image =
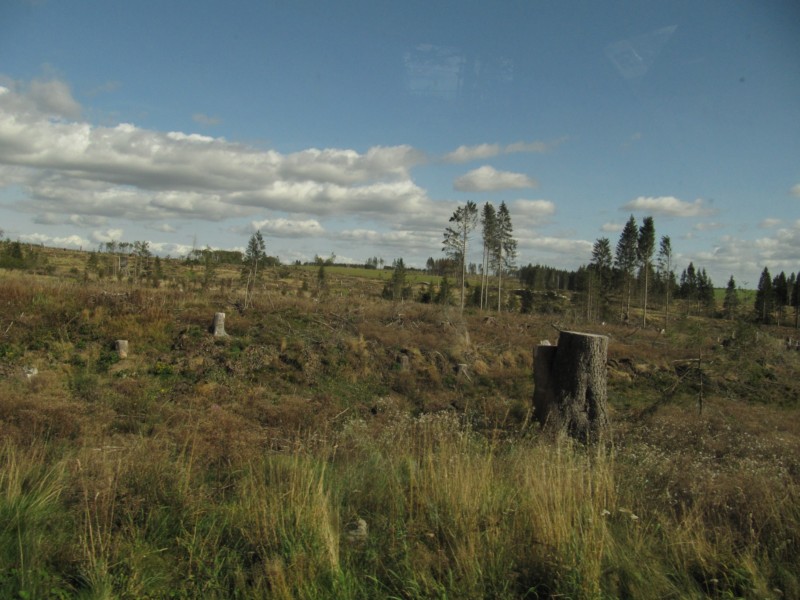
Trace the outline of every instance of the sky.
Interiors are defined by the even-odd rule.
[[[372,256],[423,268],[428,257],[441,258],[443,233],[455,209],[468,201],[508,205],[518,245],[517,264],[543,264],[571,270],[589,262],[594,241],[607,236],[614,248],[626,219],[653,216],[657,237],[670,236],[678,274],[691,261],[722,288],[732,274],[740,286],[754,288],[765,265],[774,274],[800,271],[800,3],[793,0],[547,1],[307,1],[3,0],[0,4],[0,227],[7,238],[59,247],[95,249],[107,241],[147,241],[159,255],[181,256],[194,248],[242,249],[256,229],[264,235],[268,253],[288,262],[335,254],[339,262],[362,263]],[[479,262],[480,228],[474,234],[470,259]]]

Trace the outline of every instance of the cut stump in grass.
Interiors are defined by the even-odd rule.
[[[212,332],[215,337],[225,337],[228,335],[225,330],[225,312],[217,312],[214,316],[212,327]]]
[[[557,346],[540,345],[535,348],[534,371],[534,417],[545,427],[563,429],[572,437],[583,442],[592,442],[603,438],[609,429],[607,401],[607,372],[606,368],[608,341],[606,336],[579,332],[561,331]]]
[[[120,339],[121,340],[116,340],[115,344],[116,350],[120,359],[125,359],[128,357],[128,353],[129,349],[128,340],[124,340]]]

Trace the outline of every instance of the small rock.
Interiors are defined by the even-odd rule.
[[[355,520],[346,524],[345,529],[345,537],[348,542],[353,545],[362,544],[366,541],[368,534],[368,526],[365,520],[361,518]]]

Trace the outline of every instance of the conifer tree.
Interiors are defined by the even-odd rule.
[[[772,279],[767,267],[765,267],[760,277],[757,289],[754,306],[757,319],[763,323],[769,323],[771,319],[771,315],[774,301]]]
[[[658,257],[658,262],[659,276],[665,288],[665,331],[668,327],[669,318],[670,298],[674,281],[674,275],[672,271],[672,257],[671,238],[666,235],[661,238]]]
[[[593,247],[592,254],[592,259],[589,266],[592,274],[592,281],[596,284],[598,300],[601,314],[605,311],[611,286],[613,271],[613,261],[609,238],[602,237],[597,239]]]
[[[247,245],[243,259],[242,272],[242,277],[246,282],[244,307],[247,308],[252,298],[253,290],[260,275],[259,266],[266,259],[265,243],[259,229],[250,238]]]
[[[774,304],[778,314],[778,325],[780,326],[782,323],[784,308],[790,304],[790,293],[787,278],[783,271],[773,279]]]
[[[483,238],[482,276],[481,287],[480,309],[488,306],[488,285],[490,260],[493,253],[493,249],[496,244],[496,224],[497,226],[496,213],[494,207],[489,201],[484,204],[481,219]]]
[[[792,273],[792,278],[793,282],[791,288],[792,288],[791,303],[795,310],[795,328],[798,329],[798,319],[800,316],[800,272],[796,275]]]
[[[631,215],[622,232],[616,247],[615,258],[615,265],[622,277],[625,289],[625,295],[626,301],[624,313],[624,319],[628,317],[630,310],[630,304],[632,289],[632,277],[637,261],[638,235],[638,230],[635,218]]]
[[[655,247],[655,231],[653,218],[649,216],[644,218],[643,223],[639,230],[637,242],[637,256],[640,264],[640,268],[644,275],[644,291],[643,314],[643,327],[646,326],[647,320],[648,286],[649,273],[652,267],[652,258]]]
[[[517,241],[512,237],[513,229],[510,214],[505,202],[501,202],[500,206],[497,212],[496,229],[496,242],[495,246],[496,254],[495,259],[497,267],[498,281],[498,314],[501,310],[502,290],[502,277],[504,269],[513,269],[516,256]]]
[[[443,250],[459,266],[460,294],[460,309],[463,313],[465,296],[466,276],[466,265],[469,237],[477,222],[477,205],[472,201],[468,201],[465,205],[457,208],[449,220],[455,225],[446,228],[444,233]]]
[[[733,275],[731,275],[727,285],[723,302],[723,308],[728,319],[732,320],[735,319],[738,311],[739,303],[739,297],[735,281]]]

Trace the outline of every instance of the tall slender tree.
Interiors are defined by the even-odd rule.
[[[624,227],[617,244],[615,255],[615,265],[622,277],[625,290],[625,300],[624,318],[627,319],[630,311],[630,305],[632,290],[632,277],[637,261],[638,237],[638,229],[634,216],[632,214]]]
[[[494,247],[496,243],[496,233],[497,225],[496,212],[493,205],[489,202],[485,202],[483,209],[481,219],[483,238],[483,251],[481,281],[481,288],[480,309],[488,307],[488,286],[490,270],[490,262]]]
[[[643,272],[644,291],[643,314],[643,328],[647,323],[648,287],[649,274],[652,268],[652,258],[655,247],[655,230],[653,218],[649,216],[644,218],[643,223],[639,230],[637,242],[637,255],[640,265],[640,272]]]
[[[739,299],[737,287],[733,275],[731,275],[727,285],[723,302],[723,308],[728,319],[731,320],[735,319],[737,315],[739,304]]]
[[[672,270],[672,255],[671,238],[666,235],[661,237],[658,258],[658,263],[659,275],[665,286],[665,331],[668,327],[670,300],[674,277]]]
[[[517,241],[512,237],[513,229],[510,214],[505,202],[501,202],[500,206],[497,212],[496,233],[496,259],[498,279],[498,314],[501,310],[502,292],[502,279],[503,271],[513,269],[516,257]]]
[[[778,314],[778,325],[782,324],[783,315],[785,307],[789,305],[790,301],[790,291],[787,278],[783,270],[780,274],[776,275],[773,281],[774,304]]]
[[[465,205],[457,208],[449,220],[454,225],[445,228],[443,243],[443,251],[459,265],[460,293],[460,309],[463,313],[465,296],[467,251],[470,234],[476,225],[478,212],[475,202],[469,200]]]
[[[596,240],[592,251],[592,259],[589,266],[591,274],[589,305],[588,310],[591,311],[591,289],[596,288],[597,303],[601,314],[605,312],[611,287],[613,272],[613,259],[609,239],[605,237],[601,237]]]
[[[756,293],[754,307],[757,319],[764,323],[769,323],[771,319],[771,315],[774,301],[772,279],[769,270],[765,267],[760,277]]]
[[[795,275],[794,273],[792,276],[793,280],[791,300],[791,304],[795,311],[795,328],[798,329],[798,322],[800,315],[800,271]]]
[[[253,290],[260,275],[259,266],[266,259],[265,244],[263,237],[259,229],[249,238],[243,259],[242,270],[242,278],[246,280],[244,308],[247,308],[252,299]]]

